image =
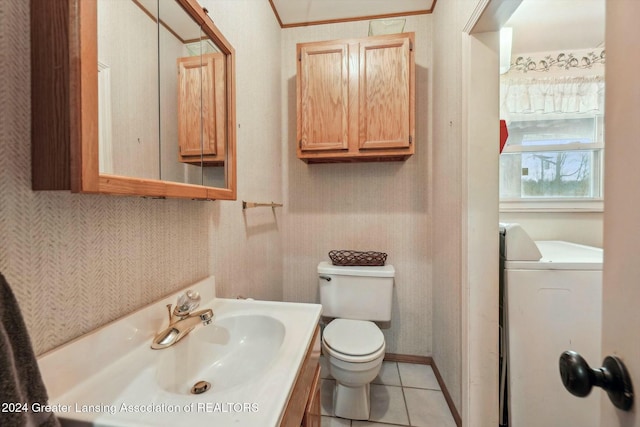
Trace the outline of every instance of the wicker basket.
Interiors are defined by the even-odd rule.
[[[372,251],[360,252],[362,251],[344,250],[330,250],[329,256],[333,264],[339,266],[384,266],[387,257],[386,253]]]

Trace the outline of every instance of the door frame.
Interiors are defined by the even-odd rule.
[[[462,169],[463,175],[462,244],[462,273],[463,283],[461,299],[462,343],[462,426],[497,426],[499,421],[498,408],[498,334],[499,296],[498,277],[499,245],[498,238],[499,202],[499,30],[520,4],[522,0],[479,0],[461,35],[462,53]]]

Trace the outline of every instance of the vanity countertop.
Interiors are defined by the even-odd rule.
[[[321,305],[310,304],[228,299],[215,298],[215,280],[211,277],[189,287],[200,292],[203,302],[199,308],[213,308],[215,318],[211,326],[200,326],[171,347],[159,351],[149,348],[154,335],[168,325],[166,305],[176,301],[178,293],[148,306],[38,357],[38,361],[54,412],[60,419],[98,426],[146,426],[207,425],[247,427],[279,425],[297,375],[311,341],[321,313]],[[212,386],[202,394],[190,394],[191,387],[202,379]]]

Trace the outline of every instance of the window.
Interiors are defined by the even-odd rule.
[[[603,116],[597,116],[588,118],[570,118],[515,121],[510,122],[508,140],[500,160],[501,177],[500,182],[500,196],[502,200],[537,199],[570,199],[575,200],[600,199],[602,195],[601,182],[603,138]]]
[[[575,79],[554,78],[522,80],[507,83],[506,90],[512,92],[512,97],[503,97],[502,114],[507,120],[509,136],[500,158],[500,192],[501,210],[601,210],[603,193],[602,187],[604,147],[603,79]]]

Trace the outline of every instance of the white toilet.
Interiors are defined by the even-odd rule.
[[[383,333],[373,321],[389,322],[391,318],[393,280],[395,271],[392,265],[369,267],[335,266],[327,262],[321,262],[318,266],[320,301],[323,307],[323,317],[335,318],[324,327],[322,342],[322,350],[328,361],[330,373],[336,381],[333,399],[335,415],[339,417],[360,420],[368,420],[370,411],[370,383],[379,373],[385,353],[385,343]]]

